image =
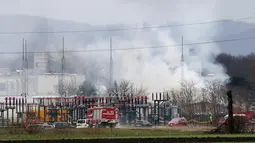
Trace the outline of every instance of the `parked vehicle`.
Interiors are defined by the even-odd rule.
[[[27,125],[25,129],[28,131],[35,133],[37,133],[43,130],[42,124],[29,124],[28,127]]]
[[[54,129],[54,126],[52,125],[46,124],[42,124],[42,128],[45,130],[52,129]]]
[[[164,125],[168,123],[169,122],[171,121],[169,120],[165,120],[164,117],[160,117],[159,119],[159,123],[160,125]]]
[[[254,121],[255,117],[255,112],[253,111],[246,111],[244,112],[235,112],[233,113],[233,117],[237,117],[235,118],[239,117],[243,117],[245,122],[249,123],[250,122]],[[225,123],[226,119],[227,121],[228,115],[227,115],[224,117],[219,119],[218,123],[221,124]]]
[[[92,108],[88,109],[87,116],[86,120],[88,121],[89,127],[102,127],[104,128],[111,127],[115,128],[116,126],[119,122],[119,112],[118,108],[110,107],[94,107],[96,108]]]
[[[253,111],[247,111],[243,112],[236,112],[233,114],[245,114],[245,119],[246,121],[253,120],[255,119],[255,112]]]
[[[152,127],[152,124],[149,122],[145,120],[136,120],[135,125],[135,127]]]
[[[35,125],[41,125],[45,122],[34,120],[29,120],[25,122],[23,126],[24,126],[25,130],[26,128],[27,130],[28,126]]]
[[[168,124],[168,126],[187,126],[188,124],[187,120],[183,117],[180,118],[180,117],[176,118],[173,118]]]
[[[246,112],[235,112],[233,115],[233,117],[243,117],[245,122],[250,122],[254,120],[254,116],[255,116],[253,111],[248,111]],[[227,115],[224,117],[219,119],[218,123],[221,124],[225,123],[226,119],[227,121],[228,115]]]
[[[78,121],[77,119],[76,128],[88,128],[89,126],[88,121],[85,119],[79,119]]]
[[[76,127],[72,125],[67,122],[55,122],[53,126],[55,127],[53,128],[59,129],[72,128]]]

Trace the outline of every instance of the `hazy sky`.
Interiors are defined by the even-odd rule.
[[[153,25],[179,23],[193,23],[223,19],[230,19],[232,20],[244,17],[255,17],[255,0],[0,0],[0,14],[17,14],[35,16],[40,16],[60,20],[67,20],[86,23],[94,25],[118,24],[129,25],[151,24]],[[163,49],[159,54],[155,55],[155,50],[150,49],[123,51],[113,53],[114,57],[114,79],[119,81],[124,78],[133,81],[137,86],[142,85],[148,87],[150,91],[156,92],[180,86],[181,72],[180,63],[181,47],[168,47]],[[135,32],[125,34],[133,38],[117,36],[113,37],[114,48],[147,47],[151,45],[175,45],[181,43],[181,36],[185,37],[184,43],[194,43],[204,41],[211,41],[212,37],[225,30],[226,26],[222,29],[214,24],[206,24],[202,26],[198,25],[193,27],[187,26],[175,29],[165,28],[161,30],[149,31],[135,30]],[[185,78],[196,81],[202,82],[200,76],[201,66],[203,63],[203,68],[218,76],[223,80],[228,78],[221,66],[214,64],[214,60],[211,55],[220,53],[220,47],[216,44],[209,44],[205,45],[197,45],[197,58],[190,58],[184,68]],[[79,70],[90,69],[89,72],[94,73],[100,69],[106,69],[109,65],[104,62],[109,60],[108,54],[98,52],[98,54],[94,54],[79,53],[79,57],[82,62],[73,65]],[[71,40],[72,33],[64,39],[69,39],[69,43],[65,42],[65,46],[74,49],[94,48],[101,47],[99,48],[109,47],[109,39],[98,36],[94,36],[93,42],[88,45],[82,45],[84,36],[73,36],[75,40]],[[31,31],[46,30],[43,28],[53,28],[54,31],[60,27],[49,25],[47,20],[38,21],[33,27],[26,24],[22,25],[23,19],[16,23],[14,22],[1,27],[5,29],[15,27],[30,27]],[[55,49],[59,46],[58,35],[52,38],[42,35],[36,37],[32,35],[28,41],[42,41],[40,45],[36,43],[44,49]],[[9,47],[21,48],[21,35],[16,35],[16,43],[12,38],[2,35],[2,46],[8,50],[14,50]],[[239,35],[241,32],[235,29],[228,30]],[[91,65],[85,65],[84,61],[92,63]],[[187,53],[190,47],[184,46]],[[66,27],[73,28],[74,24],[71,24]],[[169,68],[175,69],[169,72]],[[103,36],[108,36],[104,32]],[[84,24],[84,30],[87,25]],[[61,21],[60,25],[65,22]],[[98,68],[94,68],[96,64]]]
[[[194,23],[225,19],[233,20],[246,17],[255,17],[255,0],[0,0],[0,15],[9,14],[15,14],[35,16],[40,16],[50,18],[57,20],[67,20],[95,25],[118,24],[131,25],[131,27],[140,27],[143,23],[154,25],[169,25],[177,23],[180,24]],[[242,32],[248,31],[250,29],[240,30],[229,30],[232,33],[222,33],[228,30],[212,27],[215,24],[198,25],[192,26],[179,27],[180,29],[176,30],[178,27],[168,29],[164,28],[161,30],[170,30],[173,37],[185,36],[185,41],[192,42],[205,41],[218,34],[220,35],[225,34],[224,39],[227,39],[229,34],[238,35]],[[38,27],[42,25],[46,27],[48,26],[46,21],[45,23],[36,24],[31,29],[25,31],[33,31],[35,26],[37,29],[34,31],[38,31]],[[245,22],[255,22],[255,18],[246,20]],[[243,50],[238,51],[234,50],[237,54],[243,52]],[[224,46],[230,47],[223,52],[229,51],[232,46]],[[251,44],[250,48],[246,46],[246,49],[254,49]],[[69,29],[75,29],[72,24]],[[249,54],[252,50],[247,50]],[[58,30],[58,26],[57,28],[54,30]],[[66,30],[65,28],[60,30]],[[243,36],[239,36],[240,39]],[[242,44],[242,41],[238,42]]]
[[[132,24],[139,24],[145,22],[156,24],[166,23],[170,21],[187,22],[194,22],[211,20],[225,18],[236,19],[234,18],[255,16],[255,0],[0,0],[0,14],[21,14],[39,16],[47,17],[55,19],[68,20],[93,24],[115,24],[119,23]]]

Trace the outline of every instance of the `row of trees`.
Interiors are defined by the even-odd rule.
[[[210,113],[215,114],[227,109],[226,108],[227,99],[225,94],[227,89],[226,86],[222,85],[219,80],[212,81],[206,81],[203,88],[197,86],[198,83],[191,81],[185,81],[181,83],[181,89],[173,89],[168,91],[170,96],[169,97],[169,101],[172,105],[176,105],[182,108],[182,113],[187,116],[191,116],[197,113],[202,113],[206,114]],[[136,89],[135,84],[130,81],[124,80],[120,82],[115,82],[112,88],[107,90],[104,94],[110,94],[114,96],[118,95],[121,96],[132,94],[135,95],[149,95],[147,88],[142,86]],[[97,96],[97,92],[98,90],[96,86],[92,82],[88,81],[84,81],[79,87],[78,89],[73,88],[71,85],[67,84],[63,86],[65,91],[69,93],[69,95],[78,95]]]
[[[213,114],[220,112],[222,110],[221,106],[223,106],[227,103],[225,94],[228,88],[234,91],[233,92],[234,104],[239,107],[243,107],[247,109],[253,104],[251,99],[255,98],[254,90],[255,80],[255,55],[251,54],[246,56],[234,56],[226,54],[219,54],[216,59],[215,62],[225,66],[226,72],[231,78],[230,83],[226,85],[222,85],[218,80],[205,82],[205,87],[196,87],[197,83],[193,81],[184,81],[181,85],[181,89],[175,89],[169,90],[171,103],[182,107],[182,111],[188,115],[192,115],[196,112],[194,111],[202,113],[209,112]],[[97,87],[94,83],[93,78],[85,81],[77,88],[72,85],[73,84],[65,83],[59,84],[56,88],[56,92],[61,94],[72,95],[79,95],[96,96],[99,92]],[[106,93],[128,95],[126,94],[143,95],[148,95],[147,88],[145,87],[135,87],[134,83],[128,80],[124,80],[119,82],[114,82],[113,87],[107,90]],[[60,61],[49,61],[48,72],[61,72],[60,64]],[[65,68],[65,72],[71,72],[76,71],[76,67],[73,67],[69,59],[71,59],[76,56],[70,56],[66,57]],[[80,73],[86,73],[86,75],[93,76],[93,74],[99,74],[94,72],[99,70],[86,71],[86,67]]]
[[[72,83],[66,82],[62,81],[64,82],[59,82],[59,84],[55,86],[56,93],[60,94],[61,95],[71,96],[74,95],[83,95],[92,96],[96,94],[97,90],[96,86],[94,85],[96,84],[92,84],[94,83],[88,80],[85,80],[78,88],[73,85]]]
[[[210,81],[205,81],[205,85],[203,88],[197,87],[195,82],[191,81],[184,81],[181,85],[181,90],[174,89],[169,91],[171,94],[171,102],[182,107],[183,112],[187,114],[188,116],[198,112],[202,113],[209,112],[213,114],[216,114],[226,109],[227,99],[226,93],[228,89],[233,91],[234,110],[236,111],[245,110],[249,110],[255,98],[255,94],[254,90],[255,86],[255,54],[252,54],[244,56],[235,56],[223,53],[217,56],[215,62],[222,65],[225,69],[227,74],[230,76],[230,80],[228,84],[224,85],[218,80]]]
[[[199,87],[196,82],[192,81],[183,81],[181,84],[181,88],[179,89],[173,89],[169,91],[170,93],[170,102],[174,105],[181,107],[181,112],[187,116],[190,117],[196,114],[217,114],[223,111],[224,111],[227,101],[227,99],[225,95],[226,88],[221,83],[219,80],[215,80],[211,81],[205,81],[205,86],[203,87]]]
[[[99,94],[110,94],[114,96],[119,95],[126,95],[130,94],[139,95],[148,95],[147,88],[142,86],[141,86],[138,88],[136,88],[133,82],[127,80],[123,80],[119,82],[115,81],[112,87],[113,88],[109,88],[104,92],[106,93],[99,93],[99,89],[97,87],[93,82],[89,80],[85,80],[78,88],[74,87],[71,83],[64,82],[60,82],[58,86],[55,87],[57,93],[64,95],[65,93],[67,96],[74,95],[81,95],[92,96],[96,96]]]
[[[227,102],[225,93],[229,89],[233,90],[233,96],[235,105],[241,108],[242,107],[248,109],[252,104],[251,100],[254,96],[253,92],[255,80],[254,76],[255,68],[255,55],[253,54],[245,56],[234,56],[226,54],[221,54],[216,58],[216,62],[224,66],[228,75],[230,76],[231,80],[227,85],[222,85],[219,80],[209,81],[205,81],[205,85],[203,88],[197,87],[197,83],[192,81],[184,81],[181,85],[181,89],[175,89],[169,90],[171,103],[183,107],[183,112],[193,115],[194,111],[201,112],[209,112],[213,114],[220,112]],[[114,82],[113,88],[108,89],[107,93],[127,95],[127,94],[142,95],[148,95],[147,88],[143,87],[136,88],[132,82],[127,80],[124,80],[120,82]],[[70,94],[85,95],[95,95],[98,91],[97,87],[93,83],[91,80],[87,80],[80,85],[78,89],[71,87],[71,85],[63,85],[65,91]],[[200,107],[193,105],[198,105],[198,103]],[[199,109],[193,109],[197,107]]]

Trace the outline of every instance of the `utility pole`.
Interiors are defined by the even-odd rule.
[[[24,41],[25,55],[25,104],[27,104],[28,89],[28,61],[27,57],[28,59],[27,52],[27,40]]]
[[[22,42],[22,69],[21,78],[22,88],[22,92],[21,96],[24,96],[25,92],[25,41],[23,37]]]
[[[113,82],[112,84],[113,80],[113,64],[112,51],[112,38],[110,38],[110,44],[109,42],[110,46],[110,64],[109,71],[110,69],[109,76],[110,76],[109,79],[109,87],[111,90],[112,86]]]
[[[203,74],[203,61],[201,59],[200,68],[200,75],[202,78]]]
[[[181,41],[182,45],[181,43],[182,47],[181,60],[181,82],[183,85],[184,79],[184,60],[183,47],[183,37],[182,35]]]
[[[183,35],[181,38],[181,49],[182,47],[181,52],[181,93],[183,96],[183,91],[184,77],[184,61],[183,46]],[[182,116],[182,112],[180,107],[180,116]]]
[[[64,72],[65,68],[64,66],[65,64],[65,46],[64,48],[65,44],[65,40],[63,36],[62,38],[62,58],[61,73],[61,80],[60,87],[61,101],[61,106],[62,104],[62,100],[64,92],[64,81],[63,83],[64,78],[64,74],[65,70]]]
[[[232,92],[230,89],[227,93],[228,101],[228,117],[229,117],[228,121],[228,125],[229,133],[232,133],[230,134],[234,133],[234,126],[233,111],[233,103],[232,96]]]
[[[62,59],[61,70],[61,74],[60,89],[60,93],[61,99],[60,103],[61,111],[60,115],[61,117],[61,122],[62,120],[62,115],[63,101],[63,97],[65,93],[64,88],[64,78],[65,66],[64,68],[65,62],[65,50],[64,45],[65,47],[65,40],[63,36],[62,39]]]

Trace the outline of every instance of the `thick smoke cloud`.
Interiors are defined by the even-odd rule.
[[[39,47],[52,50],[61,49],[61,36],[65,36],[67,50],[102,49],[109,48],[109,37],[113,37],[113,49],[130,48],[130,50],[117,50],[113,52],[114,75],[114,79],[118,81],[124,79],[133,81],[139,88],[140,84],[148,87],[149,91],[154,92],[159,92],[165,89],[180,88],[181,70],[180,62],[181,54],[181,46],[174,47],[174,46],[159,48],[146,48],[138,50],[131,50],[135,47],[151,47],[159,45],[177,45],[182,44],[180,40],[183,35],[185,43],[194,43],[204,41],[210,41],[217,31],[217,25],[211,24],[201,25],[177,27],[146,30],[134,30],[121,32],[121,34],[116,34],[116,32],[105,32],[96,34],[88,33],[86,37],[81,34],[72,34],[50,35],[44,36],[42,44],[39,41],[34,47]],[[110,16],[108,22],[105,16],[106,22],[102,23],[103,16],[98,16],[99,22],[95,25],[114,24],[122,24],[128,27],[134,27],[137,23],[141,26],[146,24],[146,26],[165,25],[170,25],[174,23],[194,23],[202,21],[210,21],[218,18],[214,10],[209,8],[217,4],[216,2],[190,3],[187,1],[169,1],[167,0],[159,2],[147,1],[139,0],[141,1],[115,1],[115,5],[121,3],[121,7],[116,7],[120,11],[108,11],[116,16]],[[214,63],[214,56],[220,53],[219,48],[214,44],[206,44],[204,45],[184,46],[184,59],[185,57],[184,71],[185,79],[192,80],[199,83],[198,86],[203,86],[203,79],[200,75],[201,69],[213,74],[222,80],[229,79],[221,66]],[[88,52],[72,53],[70,66],[74,72],[85,73],[88,78],[96,83],[100,84],[107,85],[109,76],[109,51],[104,51],[100,52]],[[51,31],[84,29],[82,24],[77,28],[68,23],[68,27],[62,26],[54,27],[52,23],[44,21],[42,25],[37,24],[36,29],[41,29]],[[91,12],[90,18],[94,25],[97,13]],[[195,56],[189,55],[190,47],[195,49]],[[90,38],[86,44],[82,43]],[[35,39],[40,40],[40,35]],[[127,10],[122,12],[122,9]],[[60,58],[59,55],[55,57]],[[27,31],[32,31],[28,29]]]
[[[134,33],[132,40],[126,40],[119,37],[113,37],[113,49],[120,49],[113,51],[114,79],[118,81],[123,79],[130,80],[135,83],[139,87],[140,85],[147,86],[150,92],[158,92],[174,88],[180,88],[181,76],[181,46],[170,46],[181,44],[176,42],[169,36],[171,32],[164,30],[155,30],[146,32],[140,31]],[[195,45],[195,55],[190,55],[189,51],[191,47],[184,47],[184,54],[185,61],[184,68],[184,79],[196,82],[199,87],[203,86],[204,79],[200,76],[201,68],[209,72],[206,74],[214,74],[219,79],[224,80],[228,79],[228,77],[221,66],[214,63],[214,59],[213,55],[219,54],[220,52],[216,45]],[[89,66],[84,64],[86,70],[92,70],[92,73],[97,73],[97,77],[103,77],[107,80],[109,76],[109,51],[99,52],[79,53],[79,57],[88,63],[95,63]],[[103,49],[109,48],[109,40],[99,40],[98,42],[86,48],[90,49],[94,48]],[[170,45],[169,47],[153,48],[156,45]],[[124,48],[129,50],[120,50]],[[143,47],[143,49],[135,49]]]
[[[167,28],[157,29],[129,31],[124,31],[120,36],[113,33],[104,32],[105,37],[103,38],[96,37],[94,42],[89,45],[80,45],[76,43],[70,43],[69,47],[74,47],[79,50],[90,49],[109,49],[109,37],[112,37],[114,49],[129,48],[131,50],[117,50],[113,52],[114,79],[118,81],[123,79],[130,80],[135,83],[138,87],[142,84],[143,86],[147,86],[150,92],[158,92],[174,88],[180,88],[181,76],[181,46],[173,46],[158,48],[145,48],[163,45],[180,45],[182,35],[184,38],[184,43],[193,43],[207,41],[211,41],[217,32],[217,25],[213,24],[208,24],[204,25],[199,25]],[[161,3],[153,3],[153,1],[129,1],[124,4],[125,10],[130,5],[134,7],[133,11],[137,13],[136,17],[140,19],[138,27],[146,24],[146,26],[165,25],[170,25],[174,23],[193,23],[201,21],[209,21],[217,18],[217,16],[213,10],[208,8],[208,3],[192,4],[183,1],[177,2],[161,1]],[[185,61],[184,66],[184,79],[187,80],[196,82],[198,87],[203,87],[205,78],[201,77],[201,72],[206,70],[206,74],[214,74],[216,78],[224,81],[228,79],[223,68],[221,66],[214,63],[214,56],[220,53],[220,51],[216,44],[203,44],[205,45],[184,46],[184,57]],[[88,78],[92,79],[97,83],[107,85],[109,77],[109,50],[100,52],[74,53],[78,55],[80,63],[74,68],[78,71],[85,71]],[[125,23],[129,18],[129,17],[120,24],[127,24],[126,27],[133,27],[132,22]],[[191,48],[194,48],[195,53],[191,56],[189,52]],[[146,47],[143,49],[131,49],[137,47]],[[210,5],[216,5],[213,1]]]

